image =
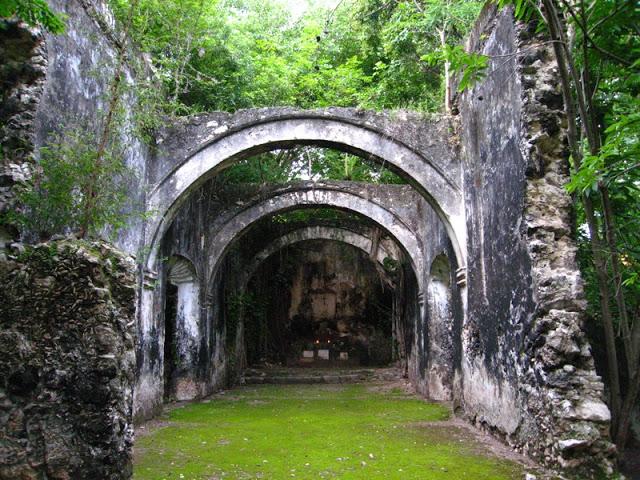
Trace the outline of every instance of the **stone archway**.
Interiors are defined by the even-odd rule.
[[[269,257],[278,251],[290,245],[300,242],[310,240],[328,240],[342,242],[353,246],[374,257],[379,264],[384,265],[384,261],[387,257],[399,262],[399,252],[395,251],[396,244],[388,247],[381,243],[374,253],[373,248],[373,239],[362,234],[345,228],[330,226],[321,226],[320,225],[306,227],[294,230],[274,240],[254,256],[253,261],[244,269],[243,274],[242,284],[246,284],[261,264]]]
[[[207,289],[203,293],[208,297],[215,282],[216,272],[232,243],[257,221],[270,215],[300,208],[325,207],[356,213],[368,219],[392,237],[408,259],[407,269],[412,271],[416,286],[416,298],[423,298],[424,248],[421,238],[400,214],[381,204],[384,200],[366,189],[353,188],[349,190],[345,185],[304,183],[287,187],[283,190],[277,190],[268,195],[263,194],[252,202],[236,206],[221,216],[212,232],[214,236],[202,246],[203,258],[201,264],[202,280]],[[135,410],[139,417],[149,416],[149,412],[157,411],[161,406],[160,378],[163,360],[153,356],[157,343],[157,331],[164,328],[158,317],[157,306],[162,303],[161,293],[162,289],[144,288],[140,297],[140,342],[139,355],[140,373],[134,395]],[[218,357],[223,350],[213,347],[205,356],[212,357],[211,364],[220,367],[225,360]],[[210,318],[217,318],[215,311],[217,302],[208,302],[203,314]],[[222,380],[212,375],[202,382],[202,389],[207,390]],[[421,318],[424,310],[417,304],[414,314]],[[216,372],[224,372],[224,368],[218,368]],[[216,323],[206,320],[205,325]]]
[[[254,223],[259,220],[273,214],[302,207],[330,207],[358,213],[381,227],[392,236],[405,252],[417,279],[420,291],[422,293],[424,265],[422,241],[399,216],[383,206],[369,199],[352,192],[348,192],[322,185],[315,187],[276,192],[271,196],[248,205],[231,217],[218,230],[206,247],[208,254],[208,269],[207,278],[211,284],[221,261],[230,245]]]
[[[178,130],[177,136],[194,139],[185,156],[184,146],[174,147],[172,138],[167,139],[162,163],[172,165],[166,171],[151,173],[154,182],[147,200],[148,211],[152,212],[147,224],[145,243],[150,252],[146,262],[147,269],[154,270],[159,242],[185,198],[206,181],[233,163],[261,152],[302,144],[336,148],[376,161],[388,164],[407,179],[430,203],[447,229],[460,266],[466,265],[466,226],[462,194],[460,165],[455,150],[448,144],[445,121],[428,121],[422,118],[392,118],[384,114],[367,114],[355,109],[335,109],[312,111],[302,111],[293,109],[244,110],[235,115],[201,117],[196,123]]]

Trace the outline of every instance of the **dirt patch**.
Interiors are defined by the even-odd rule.
[[[398,378],[393,380],[370,384],[366,389],[374,393],[389,394],[394,394],[415,395],[415,389],[407,380],[402,378]]]

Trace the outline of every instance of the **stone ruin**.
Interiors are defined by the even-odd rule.
[[[394,358],[403,365],[412,384],[425,397],[452,402],[457,413],[545,465],[585,478],[613,471],[615,449],[608,435],[610,416],[582,325],[586,306],[576,259],[570,198],[564,189],[568,171],[562,100],[551,46],[529,26],[515,22],[511,10],[486,6],[469,40],[469,49],[494,57],[486,78],[456,99],[456,115],[426,117],[408,112],[374,112],[341,108],[306,111],[286,107],[199,115],[161,128],[152,149],[123,126],[127,164],[137,175],[129,181],[132,205],[142,205],[149,215],[123,229],[115,244],[124,254],[101,243],[85,244],[63,240],[29,248],[14,242],[21,232],[2,226],[0,239],[8,244],[0,262],[0,339],[0,478],[129,478],[133,422],[157,415],[167,395],[183,400],[200,398],[237,381],[246,360],[247,325],[243,313],[232,323],[224,311],[224,289],[243,291],[272,255],[302,241],[332,241],[349,246],[383,274],[385,261],[399,265],[389,280]],[[4,151],[0,210],[11,208],[13,186],[30,174],[30,164],[61,122],[96,123],[101,95],[107,92],[116,46],[109,15],[100,4],[73,0],[51,2],[71,19],[64,35],[52,36],[12,23],[0,31],[4,92],[0,141]],[[224,199],[215,176],[232,164],[262,152],[298,145],[330,147],[389,165],[408,185],[373,185],[350,182],[305,182],[261,188],[248,185]],[[300,207],[336,209],[365,220],[354,226],[346,221],[322,222],[252,237],[251,231],[271,217]],[[137,105],[133,93],[125,99],[130,124]],[[128,70],[127,83],[135,84],[135,76]]]

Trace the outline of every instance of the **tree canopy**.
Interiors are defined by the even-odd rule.
[[[357,106],[374,109],[408,108],[428,112],[440,110],[444,89],[442,64],[433,62],[434,56],[445,45],[452,47],[460,43],[478,12],[482,2],[453,0],[388,1],[380,0],[342,0],[334,7],[312,6],[299,18],[292,18],[286,3],[278,0],[162,0],[111,0],[117,16],[124,22],[131,8],[133,12],[132,37],[144,52],[150,54],[154,67],[172,107],[179,111],[235,110],[245,108],[281,105],[291,105],[307,108],[330,106]]]

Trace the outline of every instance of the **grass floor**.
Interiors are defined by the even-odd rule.
[[[522,468],[516,464],[493,457],[465,431],[444,421],[449,417],[448,407],[427,402],[396,389],[384,392],[369,385],[288,385],[278,386],[264,385],[238,388],[200,403],[195,403],[173,409],[159,423],[145,427],[146,433],[138,434],[135,450],[134,480],[188,479],[206,480],[223,479],[404,479],[474,479],[522,479]]]

